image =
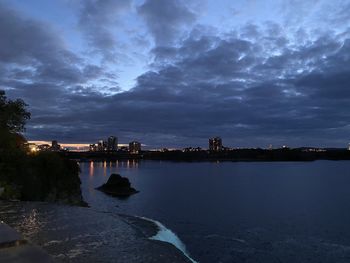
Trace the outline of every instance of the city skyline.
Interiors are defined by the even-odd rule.
[[[87,143],[116,133],[122,142],[130,142],[136,139],[153,147],[170,147],[205,146],[209,137],[218,135],[225,139],[225,144],[240,147],[266,147],[271,144],[276,145],[328,147],[345,147],[350,141],[350,92],[350,57],[349,3],[341,0],[329,1],[272,0],[264,1],[233,1],[135,0],[114,1],[110,0],[46,1],[3,0],[0,4],[0,31],[2,38],[0,46],[0,87],[10,99],[21,98],[29,105],[28,109],[32,114],[25,135],[28,140],[56,140],[68,143]]]
[[[223,150],[246,149],[270,149],[268,150],[277,149],[296,148],[323,149],[330,148],[348,149],[350,152],[350,143],[342,147],[320,147],[309,145],[301,145],[297,147],[291,147],[285,144],[283,145],[274,145],[270,144],[263,147],[254,146],[248,147],[242,147],[234,145],[223,144],[223,141],[221,137],[215,136],[217,137],[207,138],[207,145],[189,145],[182,147],[167,147],[167,145],[162,145],[158,147],[154,147],[151,145],[147,145],[140,142],[134,140],[130,142],[126,143],[120,143],[118,142],[116,150],[120,149],[124,150],[126,149],[130,150],[130,146],[135,148],[135,143],[140,145],[136,145],[137,148],[141,149],[148,151],[160,151],[165,149],[170,150],[195,151],[202,150],[209,150],[214,152]],[[99,149],[99,143],[103,141],[107,144],[109,140],[98,140],[97,143],[92,142],[88,143],[70,143],[58,142],[61,147],[61,149],[65,149],[75,151],[108,151],[107,145],[105,149]],[[54,140],[52,141],[28,141],[29,145],[44,146],[51,147],[49,146],[58,141]]]

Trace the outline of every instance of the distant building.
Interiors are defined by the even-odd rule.
[[[38,146],[34,143],[29,143],[27,144],[29,151],[33,153],[38,151],[39,150]]]
[[[98,146],[95,144],[90,144],[89,147],[89,151],[94,152],[96,152],[98,150]]]
[[[222,146],[222,139],[219,137],[213,137],[215,138],[210,138],[209,141],[209,150],[212,151],[221,151],[223,147]]]
[[[350,152],[350,144],[349,142],[348,149]]]
[[[234,148],[222,146],[222,150],[225,151],[230,151],[234,150]]]
[[[103,151],[107,151],[107,142],[103,140],[100,140],[98,143],[97,147],[97,151],[101,152]]]
[[[51,150],[54,151],[60,151],[61,149],[61,147],[56,140],[53,140],[51,146]]]
[[[118,149],[118,138],[114,136],[110,136],[107,141],[107,150],[110,151],[117,151]]]
[[[130,149],[126,146],[121,146],[120,148],[119,146],[119,151],[124,152],[128,152],[129,150]]]
[[[326,150],[321,148],[317,148],[309,147],[311,148],[303,147],[299,149],[303,150],[301,151],[304,152],[326,152]]]
[[[42,144],[38,146],[38,150],[41,151],[49,151],[51,147],[50,146],[49,144]]]
[[[132,141],[134,142],[130,142],[129,145],[129,152],[132,154],[138,154],[141,150],[141,143],[140,143],[136,141]]]
[[[183,151],[184,152],[198,152],[202,151],[202,148],[198,147],[194,148],[195,147],[186,147],[188,148],[184,148]]]

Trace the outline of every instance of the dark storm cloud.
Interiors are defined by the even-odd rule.
[[[120,1],[110,0],[85,0],[81,2],[81,8],[79,24],[87,39],[88,44],[92,50],[98,52],[103,55],[106,60],[115,60],[117,54],[116,48],[118,44],[117,40],[112,30],[113,26],[120,22],[119,15],[124,10],[130,8],[131,0],[124,0]]]
[[[1,38],[0,45],[0,87],[8,90],[7,93],[12,97],[20,97],[25,99],[30,106],[33,116],[33,125],[45,125],[42,123],[37,124],[36,119],[42,116],[49,116],[53,118],[62,114],[68,114],[65,104],[69,102],[69,97],[71,93],[79,90],[80,85],[92,80],[99,80],[107,77],[110,83],[117,77],[98,66],[86,64],[82,58],[65,48],[65,44],[62,40],[49,25],[25,17],[21,14],[10,9],[0,3],[0,34]],[[83,89],[85,94],[92,89],[98,90],[99,86],[93,87],[89,87],[85,85]],[[109,86],[110,89],[114,88],[118,89],[116,82],[114,86]]]
[[[4,88],[11,89],[9,92],[16,96],[25,98],[35,108],[42,108],[52,105],[57,105],[49,98],[57,98],[65,92],[60,86],[79,82],[85,78],[80,69],[83,65],[81,59],[71,52],[64,48],[64,43],[54,32],[48,25],[24,17],[20,14],[1,5],[0,6],[0,65],[2,69],[2,75],[0,79],[0,86]]]
[[[184,26],[192,24],[195,21],[196,17],[195,13],[186,6],[186,1],[178,0],[170,0],[166,1],[158,0],[146,0],[138,9],[139,14],[143,17],[147,25],[155,40],[157,46],[166,46],[172,43],[174,39]]]
[[[98,76],[107,75],[111,78],[114,76],[108,74],[101,68],[95,65],[86,64],[82,58],[67,49],[65,43],[58,35],[55,29],[49,25],[26,17],[0,4],[0,33],[1,37],[0,46],[0,63],[9,75],[7,76],[19,79],[34,79],[42,81],[70,84],[79,83]],[[6,65],[12,65],[8,68]]]
[[[35,100],[45,98],[44,94],[54,92],[57,98],[68,87],[79,83],[83,83],[92,77],[94,71],[98,71],[100,75],[102,70],[95,66],[85,65],[81,58],[65,48],[63,41],[55,34],[53,29],[49,26],[33,20],[22,17],[21,15],[0,5],[0,33],[1,37],[0,46],[0,64],[2,68],[2,75],[0,81],[0,85],[5,88],[16,89],[12,91],[18,95],[27,94],[26,98],[35,105],[41,102],[35,102]]]
[[[42,79],[47,79],[59,81],[70,81],[79,79],[79,71],[75,64],[80,64],[80,59],[74,54],[63,48],[64,44],[52,31],[50,27],[44,24],[28,19],[22,17],[15,12],[0,5],[0,33],[1,37],[0,46],[0,52],[1,64],[11,64],[12,68],[16,68],[13,74],[17,74],[17,77],[23,78],[36,76]]]

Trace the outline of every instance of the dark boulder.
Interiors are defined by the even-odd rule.
[[[120,176],[119,174],[111,174],[107,182],[101,186],[97,188],[96,189],[113,196],[122,197],[127,197],[133,194],[138,193],[138,191],[132,187],[128,179],[128,178]]]

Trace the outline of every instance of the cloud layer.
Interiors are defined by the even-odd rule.
[[[193,7],[182,1],[165,1],[147,0],[143,2],[97,1],[83,1],[77,10],[76,27],[89,47],[85,53],[73,51],[57,33],[57,29],[40,20],[25,16],[18,11],[0,4],[0,69],[0,85],[5,88],[10,96],[24,98],[30,106],[33,118],[28,125],[27,136],[32,139],[56,139],[67,142],[91,142],[112,134],[119,136],[122,142],[137,139],[150,146],[206,146],[208,137],[219,135],[224,139],[224,144],[231,146],[260,146],[288,144],[292,146],[312,145],[345,147],[349,140],[350,128],[350,71],[350,28],[342,27],[332,30],[326,27],[321,30],[297,24],[288,28],[280,21],[248,22],[238,27],[222,28],[198,22],[203,20]],[[124,46],[119,44],[118,34],[121,30],[128,31],[128,39],[135,39],[134,50],[140,50],[140,32],[150,32],[145,37],[144,42],[154,41],[152,46],[142,47],[143,52],[127,56],[147,56],[148,65],[136,79],[134,87],[128,90],[119,88],[118,76],[124,72],[112,67],[106,67],[90,54],[98,54],[103,60],[114,57],[116,65]],[[344,19],[345,14],[339,13],[340,8],[334,8],[333,16],[327,14],[328,26],[338,23],[337,14]],[[135,19],[129,31],[121,17],[130,16],[134,15]],[[291,20],[290,14],[286,14],[285,18]],[[143,28],[135,31],[143,22]],[[325,11],[318,6],[318,12]]]

